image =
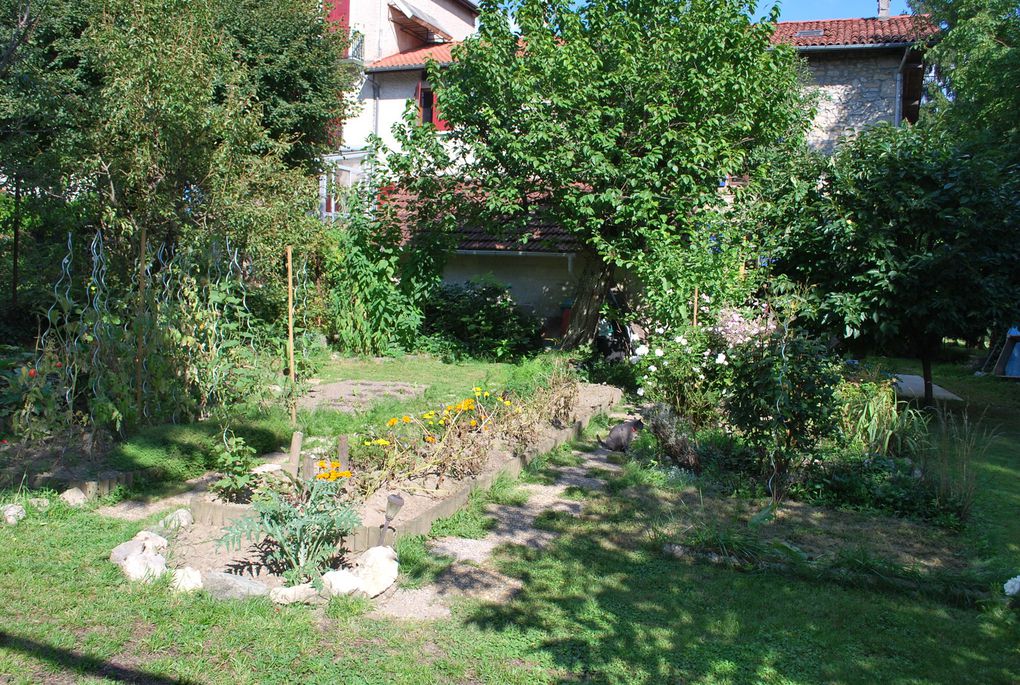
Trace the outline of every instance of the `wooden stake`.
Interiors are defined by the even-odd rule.
[[[698,327],[699,296],[699,289],[696,285],[694,289],[693,302],[693,326]]]
[[[337,453],[337,460],[341,465],[340,470],[345,471],[350,470],[349,449],[349,437],[345,434],[339,437]]]
[[[296,372],[295,367],[294,344],[293,274],[292,265],[292,246],[287,246],[286,251],[288,291],[288,360],[291,385],[290,390],[290,409],[292,425],[296,425]]]
[[[288,469],[290,473],[296,477],[298,475],[303,438],[303,433],[299,431],[293,432],[289,455]]]
[[[135,318],[135,324],[137,328],[136,339],[135,369],[136,383],[135,393],[137,417],[138,423],[142,421],[144,409],[143,400],[143,373],[144,341],[143,316],[146,279],[145,280],[147,244],[147,234],[146,227],[143,223],[140,233],[140,238],[138,270],[138,288]]]

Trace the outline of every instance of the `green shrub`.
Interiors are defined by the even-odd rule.
[[[503,360],[517,359],[541,349],[540,321],[517,306],[507,286],[487,280],[477,280],[461,284],[443,284],[423,305],[423,318],[422,332],[429,337],[431,346],[437,345],[436,338],[445,341],[452,356],[464,356],[482,359]]]
[[[918,410],[907,407],[906,403],[898,401],[891,379],[870,379],[860,380],[848,379],[840,383],[836,394],[840,405],[839,427],[844,442],[870,455],[881,457],[912,455],[920,448],[918,441],[925,431],[924,418]]]

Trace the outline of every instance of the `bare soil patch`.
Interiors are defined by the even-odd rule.
[[[352,413],[363,410],[379,400],[388,399],[404,400],[413,398],[423,393],[425,389],[425,385],[397,382],[358,380],[343,381],[313,385],[307,394],[298,399],[298,408],[307,409],[327,408],[346,413]]]

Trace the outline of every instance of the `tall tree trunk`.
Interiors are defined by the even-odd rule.
[[[593,255],[587,264],[578,285],[578,291],[572,308],[570,323],[563,341],[563,348],[574,349],[591,343],[594,339],[601,309],[611,284],[614,268],[612,264],[605,263],[601,258]]]
[[[19,259],[20,243],[21,221],[21,180],[19,176],[15,176],[14,208],[12,220],[13,239],[12,254],[11,299],[11,308],[12,312],[17,309],[18,303],[19,277]]]

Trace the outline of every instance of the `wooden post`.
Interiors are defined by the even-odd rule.
[[[346,434],[340,436],[338,440],[337,456],[337,460],[341,465],[340,470],[345,471],[350,470],[349,449],[349,439]]]
[[[694,289],[693,302],[693,326],[696,327],[698,326],[699,298],[699,289],[696,285]]]
[[[296,379],[294,345],[293,273],[292,264],[292,246],[286,246],[288,309],[288,358],[290,381],[290,412],[292,425],[296,425],[297,421],[296,406]]]
[[[289,455],[288,469],[290,473],[296,477],[298,474],[303,438],[303,433],[299,431],[293,432]]]
[[[308,480],[314,478],[317,473],[316,464],[316,456],[310,452],[303,455],[301,470],[301,478]]]
[[[146,277],[145,279],[147,244],[147,227],[143,224],[140,231],[138,273],[138,290],[135,316],[136,334],[135,377],[136,384],[135,393],[137,417],[138,422],[141,423],[144,411],[143,398],[143,372],[144,340],[143,318]]]

